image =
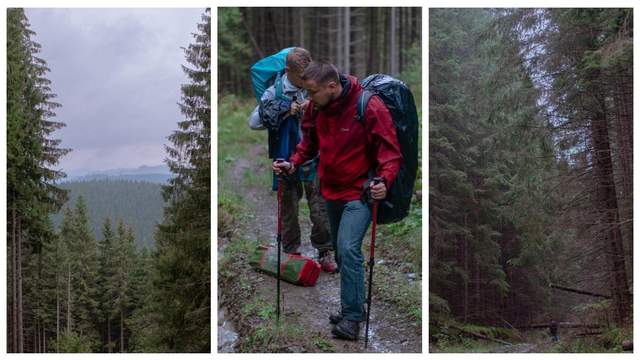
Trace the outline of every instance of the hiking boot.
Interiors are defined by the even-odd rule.
[[[359,322],[344,319],[336,324],[332,330],[332,334],[338,338],[347,340],[356,341],[359,335]]]
[[[340,313],[332,314],[329,315],[329,319],[331,324],[338,324],[341,320],[342,322],[343,316],[341,312]]]
[[[331,314],[329,315],[329,319],[331,324],[336,324],[343,320],[344,315],[343,314],[341,310],[340,312]],[[366,312],[365,307],[363,304],[362,313],[362,317],[360,321],[364,321],[366,316]]]
[[[321,266],[323,271],[332,274],[338,272],[338,268],[336,263],[333,259],[330,252],[329,251],[319,252],[319,262]]]

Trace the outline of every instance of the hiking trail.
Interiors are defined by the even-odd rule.
[[[304,333],[303,339],[321,339],[321,346],[309,348],[308,343],[283,344],[283,352],[317,352],[321,351],[344,352],[365,352],[364,345],[365,322],[361,324],[360,336],[357,342],[335,339],[331,333],[332,327],[328,319],[329,315],[340,308],[340,274],[329,274],[322,272],[314,287],[301,287],[281,281],[281,322],[299,327]],[[230,179],[239,179],[233,184],[235,192],[243,195],[247,207],[253,212],[245,217],[246,222],[238,235],[243,238],[274,244],[276,240],[277,202],[276,192],[271,191],[270,186],[258,185],[250,185],[240,180],[249,173],[259,174],[270,170],[270,163],[266,159],[266,146],[253,146],[248,152],[248,158],[238,158],[228,168]],[[366,352],[421,352],[422,348],[420,330],[406,320],[393,305],[385,304],[374,292],[369,332],[369,346]],[[248,274],[255,289],[255,296],[275,305],[276,278],[253,271]],[[302,244],[299,250],[303,255],[316,259],[316,250],[312,247],[309,239],[310,229],[306,200],[300,200],[300,223],[302,235]],[[229,346],[230,340],[236,340],[229,333],[229,328],[237,329],[239,338],[243,336],[243,329],[247,324],[230,323],[227,317],[219,325],[219,333],[223,334],[222,341],[219,334],[219,352],[234,350]],[[223,316],[228,317],[232,309],[224,309]],[[219,244],[219,251],[222,255],[226,244]],[[368,244],[370,240],[370,231],[363,240]],[[376,254],[376,262],[384,261],[383,257]],[[224,293],[225,288],[220,288],[219,292]],[[223,298],[225,294],[220,294],[218,298]],[[374,271],[374,284],[377,279]],[[369,254],[365,253],[365,262]],[[239,303],[231,306],[241,306]]]

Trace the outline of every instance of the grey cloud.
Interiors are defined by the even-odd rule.
[[[165,156],[162,145],[167,142],[166,138],[182,118],[177,105],[180,99],[180,85],[187,81],[179,65],[185,64],[183,50],[192,40],[203,9],[26,9],[32,30],[37,33],[35,38],[42,46],[41,57],[46,60],[51,70],[48,75],[63,107],[57,110],[57,119],[67,124],[66,128],[53,134],[63,140],[63,146],[72,148],[73,152],[61,161],[60,167],[66,170],[83,168],[98,169],[159,164]],[[130,149],[145,149],[136,152]]]

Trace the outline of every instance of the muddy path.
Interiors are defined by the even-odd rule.
[[[322,272],[315,287],[301,287],[281,281],[281,304],[282,308],[281,321],[305,333],[299,338],[315,340],[284,344],[281,352],[364,352],[364,323],[362,323],[359,342],[336,340],[331,333],[331,326],[328,319],[329,315],[340,307],[339,274],[329,274]],[[395,307],[380,300],[376,301],[375,291],[374,294],[369,333],[369,343],[368,352],[384,352],[401,353],[422,352],[420,329],[398,313]],[[246,222],[239,231],[236,237],[276,244],[276,195],[267,186],[237,181],[229,185],[235,188],[235,192],[243,195],[246,207],[251,213],[244,217]],[[260,319],[252,318],[242,314],[243,303],[231,300],[232,296],[224,292],[238,291],[231,288],[221,287],[219,291],[219,299],[239,336],[238,343],[260,323]],[[264,146],[254,146],[248,152],[248,158],[240,158],[228,167],[227,177],[234,179],[241,179],[247,174],[268,171]],[[252,285],[253,293],[245,298],[255,301],[259,299],[265,303],[275,304],[276,279],[254,271],[245,271],[246,281]],[[302,239],[301,253],[312,258],[316,258],[316,252],[309,242],[310,222],[304,211],[300,212],[300,220]],[[220,241],[218,250],[222,254],[227,243]],[[300,205],[301,209],[307,207],[306,203],[303,199]],[[383,257],[377,256],[377,261],[384,261]]]

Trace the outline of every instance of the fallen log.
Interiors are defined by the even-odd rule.
[[[502,340],[489,337],[484,335],[469,331],[463,329],[454,325],[450,325],[450,327],[457,330],[461,332],[472,336],[480,339],[499,343],[505,345],[513,346],[511,345],[514,345],[510,343]]]
[[[525,340],[522,335],[521,335],[519,330],[514,327],[514,326],[504,319],[501,319],[504,323],[508,325],[510,328],[514,330],[514,333],[523,343]]]
[[[594,329],[598,329],[604,327],[599,324],[588,324],[574,323],[562,322],[558,324],[558,328],[575,328]],[[518,326],[517,329],[544,329],[549,328],[550,324],[547,323],[543,324],[534,324],[526,326]]]
[[[602,332],[586,332],[584,333],[579,333],[574,335],[574,337],[583,337],[592,336],[601,335],[604,333]]]
[[[567,287],[554,284],[549,284],[549,287],[560,290],[589,296],[605,298],[606,299],[610,299],[611,297],[607,295],[595,293],[588,291],[576,289],[569,288]]]

